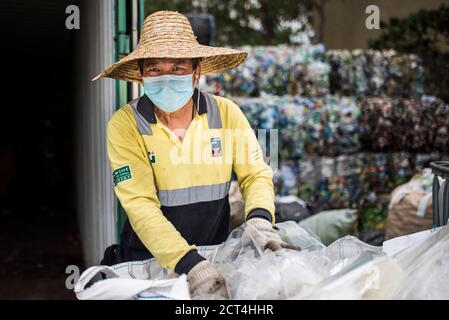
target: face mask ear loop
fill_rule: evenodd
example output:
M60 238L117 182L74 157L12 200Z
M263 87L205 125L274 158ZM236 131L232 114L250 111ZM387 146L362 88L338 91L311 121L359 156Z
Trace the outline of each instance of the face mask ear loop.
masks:
M197 73L196 76L196 85L195 85L197 88L197 103L196 107L198 113L199 111L199 105L200 97L199 82L199 77Z

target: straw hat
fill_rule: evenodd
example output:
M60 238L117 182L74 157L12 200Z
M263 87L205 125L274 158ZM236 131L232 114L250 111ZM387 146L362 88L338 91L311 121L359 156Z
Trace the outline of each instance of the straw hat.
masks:
M145 20L141 33L141 37L136 49L128 55L110 66L92 80L96 80L105 77L134 82L144 83L143 82L138 63L138 59L149 58L201 58L202 74L219 72L229 68L234 68L243 62L247 56L246 52L227 48L206 46L198 43L194 34L189 20L183 15L177 12L169 11L158 11L148 16Z

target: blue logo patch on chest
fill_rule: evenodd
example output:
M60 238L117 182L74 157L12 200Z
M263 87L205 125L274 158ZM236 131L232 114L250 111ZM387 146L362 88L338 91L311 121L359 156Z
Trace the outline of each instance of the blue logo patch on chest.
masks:
M211 138L211 143L212 157L218 157L222 156L222 149L221 138L219 137L217 138Z

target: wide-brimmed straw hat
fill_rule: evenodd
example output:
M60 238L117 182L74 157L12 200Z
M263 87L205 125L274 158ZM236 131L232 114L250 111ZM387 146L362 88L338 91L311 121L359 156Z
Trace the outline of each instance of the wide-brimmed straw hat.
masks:
M93 80L106 77L133 82L143 83L138 61L147 58L201 58L202 74L213 73L223 71L229 68L234 68L243 62L247 56L246 52L229 48L217 47L213 47L199 44L195 36L189 21L185 16L177 12L169 11L159 11L150 15L145 19L141 34L140 40L135 50L117 62L111 65L95 78Z

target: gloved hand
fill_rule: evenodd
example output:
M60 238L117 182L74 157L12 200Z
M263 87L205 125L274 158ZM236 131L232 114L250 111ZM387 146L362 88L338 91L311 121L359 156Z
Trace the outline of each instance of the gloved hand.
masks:
M187 275L187 279L189 286L190 292L192 296L201 295L199 296L210 295L216 295L228 299L228 295L226 286L224 278L220 275L213 265L206 260L204 260L196 265L189 271Z
M252 241L264 250L268 248L274 251L283 248L287 245L281 238L277 231L274 228L271 222L265 219L261 218L250 218L246 223L246 227L242 235L241 241L245 245Z

